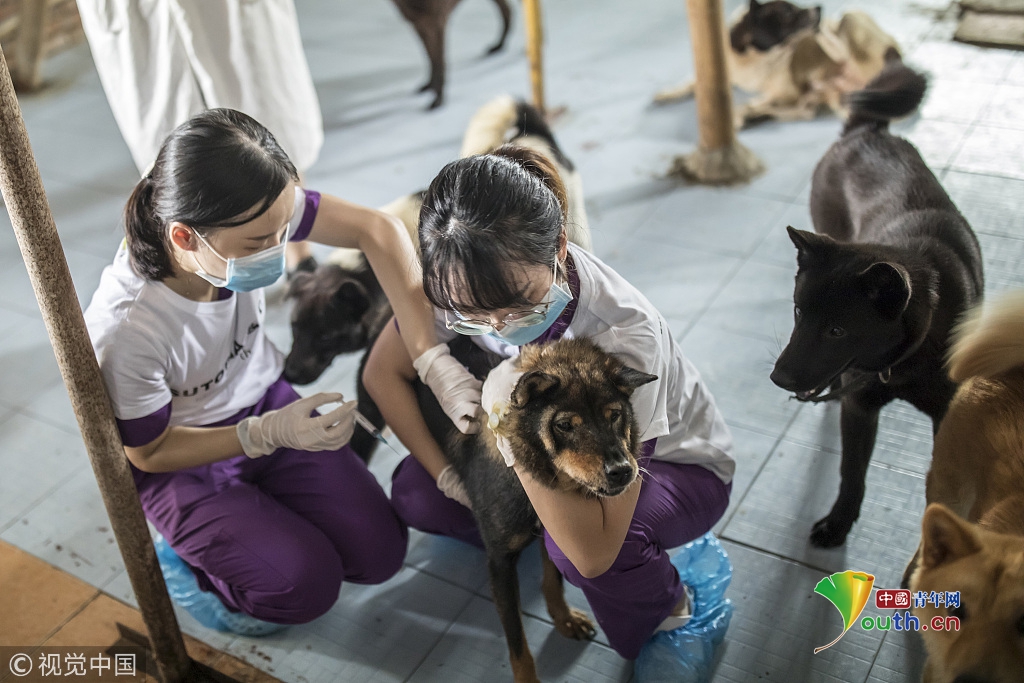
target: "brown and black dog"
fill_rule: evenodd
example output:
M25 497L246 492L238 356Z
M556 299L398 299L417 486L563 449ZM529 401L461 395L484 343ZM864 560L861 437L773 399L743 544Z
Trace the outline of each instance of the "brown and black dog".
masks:
M889 119L909 114L917 108L927 87L924 78L899 62L892 63L864 90L851 94L851 116L839 140L827 151L813 173L810 208L816 234L788 228L796 249L798 266L794 294L794 330L771 375L772 381L802 401L841 399L842 462L840 492L829 514L814 525L810 541L821 548L841 545L858 517L865 490L865 476L874 447L880 410L895 398L905 400L930 417L936 430L956 389L944 367L949 334L958 318L981 298L984 284L980 249L974 233L912 144L888 132Z
M883 31L868 14L854 10L846 12L836 21L822 18L821 7L802 7L783 0L751 1L745 11L738 15L729 27L727 59L731 83L755 96L750 100L735 107L735 125L739 127L769 119L787 121L812 119L826 108L844 117L848 114L842 95L862 88L879 73L887 62L900 58L899 46L894 39ZM693 95L694 83L660 92L655 98L655 102L666 102Z
M641 445L630 399L633 390L657 378L628 367L586 339L574 339L524 347L516 363L523 374L515 386L501 425L521 466L543 485L591 497L615 497L633 484L639 473L638 457ZM444 414L430 389L417 382L417 394L426 422L465 486L487 555L491 592L505 632L515 683L535 683L538 679L522 625L516 564L522 550L543 533L540 522L514 470L506 466L489 428L482 424L479 434L462 435ZM556 630L568 638L589 639L596 634L588 616L565 603L562 576L544 551L542 540L543 593ZM482 379L497 360L464 337L452 341L452 353Z
M458 4L460 0L393 0L403 17L412 24L423 44L430 62L430 75L428 81L420 88L420 92L432 91L435 96L428 109L435 109L443 104L446 71L445 56L445 42L446 26L451 13ZM487 54L494 54L503 48L510 29L511 11L507 0L493 0L501 15L502 25L499 40L489 48Z
M950 376L961 384L935 437L932 465L927 478L926 497L929 504L922 523L922 544L903 577L913 591L959 592L959 605L931 605L913 610L923 624L933 625L934 617L959 619L959 628L921 630L928 656L923 679L925 683L1009 683L1024 680L1024 292L1016 292L975 311L956 332L949 363Z

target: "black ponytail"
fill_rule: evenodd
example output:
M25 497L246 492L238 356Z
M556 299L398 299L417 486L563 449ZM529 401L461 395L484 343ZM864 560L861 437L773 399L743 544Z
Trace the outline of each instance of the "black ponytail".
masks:
M153 186L150 178L147 174L136 186L126 204L123 218L130 260L134 270L142 277L149 280L160 280L173 272L164 230L161 230L161 224L154 214L152 202L153 196Z
M268 130L249 116L231 109L213 109L201 113L172 131L162 146L152 169L135 187L125 207L123 219L131 264L140 276L150 280L161 280L174 275L167 227L173 222L180 222L204 234L212 229L236 226L252 220L266 212L289 183L299 178L295 167Z

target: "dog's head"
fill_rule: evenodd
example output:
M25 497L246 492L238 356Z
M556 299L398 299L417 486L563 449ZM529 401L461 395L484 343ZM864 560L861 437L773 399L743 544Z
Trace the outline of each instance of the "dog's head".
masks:
M296 274L289 284L287 296L295 300L291 316L292 347L285 361L285 378L290 382L301 385L315 381L339 354L354 352L365 347L368 341L368 331L363 319L372 302L365 286L349 272L336 264L320 265L313 273L304 272Z
M777 386L795 393L799 400L813 399L827 388L847 369L881 373L895 362L900 352L926 332L932 305L937 295L932 284L919 293L911 311L913 291L909 270L884 252L866 245L840 243L828 237L788 227L789 235L798 251L798 267L794 295L794 328L788 344L777 360L770 378Z
M821 15L821 7L802 8L784 0L771 0L763 3L756 0L751 0L748 10L743 16L730 30L730 43L733 51L743 53L749 48L764 52L784 42L791 36L806 29L816 28L819 24Z
M911 591L960 592L960 607L929 605L912 609L921 626L921 635L929 656L925 679L932 683L1007 683L1019 681L1024 674L1024 537L994 532L963 520L942 505L931 504L923 517L921 552L917 569L911 578Z
M520 463L540 481L555 487L597 496L616 496L634 481L638 472L639 434L630 399L635 389L658 378L628 367L587 340L573 339L523 349L518 366L524 373L514 388L504 424L506 433Z

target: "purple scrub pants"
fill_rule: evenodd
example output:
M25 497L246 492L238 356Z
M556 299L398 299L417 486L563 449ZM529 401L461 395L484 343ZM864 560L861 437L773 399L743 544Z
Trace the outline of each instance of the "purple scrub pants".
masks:
M307 452L284 449L254 460L243 455L224 461L170 473L135 473L145 515L186 563L192 567L201 588L216 593L227 607L266 621L284 624L307 623L328 611L337 600L342 580L373 585L387 580L401 568L407 547L407 531L376 480L349 447L337 451ZM272 386L259 404L216 425L233 424L252 414L259 414L285 405L299 397L289 384L281 380Z
M648 441L640 462L647 470L633 519L618 557L610 569L599 577L584 579L545 531L544 540L548 553L567 581L581 589L611 645L624 658L635 659L643 645L682 597L683 589L677 570L671 565L667 550L679 546L704 534L721 518L727 507L732 486L701 466L649 460L655 441ZM411 527L430 533L445 535L482 547L482 543L470 510L445 496L437 489L435 481L413 457L409 456L400 463L393 475L392 502L402 520Z

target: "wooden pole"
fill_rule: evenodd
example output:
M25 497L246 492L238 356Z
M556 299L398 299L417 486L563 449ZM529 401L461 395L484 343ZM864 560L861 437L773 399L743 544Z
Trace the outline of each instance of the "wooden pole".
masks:
M163 683L175 683L196 678L196 669L189 657L169 599L96 358L26 132L7 63L0 50L0 187L42 314L75 413L106 509L148 632L157 669Z
M734 127L730 85L725 52L725 30L721 0L687 0L687 5L696 74L695 92L699 136L698 149L692 154L677 158L672 173L698 182L712 184L730 184L748 181L765 170L763 164L745 147L738 142Z
M526 28L526 34L527 54L529 63L533 102L534 106L544 115L545 109L543 67L543 29L540 4L540 0L523 0L524 19Z

